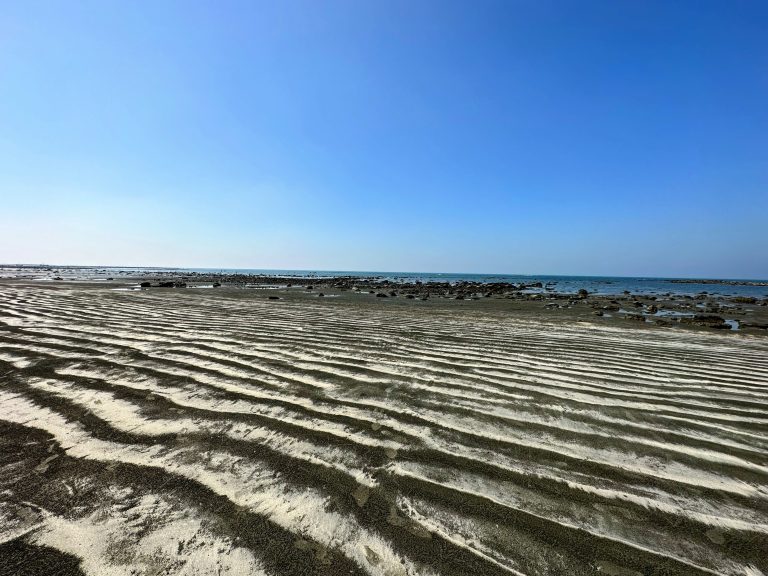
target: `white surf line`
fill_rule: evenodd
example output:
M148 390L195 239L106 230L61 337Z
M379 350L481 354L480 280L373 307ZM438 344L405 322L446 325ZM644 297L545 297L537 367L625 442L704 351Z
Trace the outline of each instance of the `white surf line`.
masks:
M382 537L363 528L352 518L327 510L328 498L313 489L295 490L273 471L220 451L210 451L202 456L193 449L170 451L161 445L137 446L103 441L93 438L76 423L67 422L60 415L20 397L0 390L0 402L4 407L3 420L42 430L54 436L70 456L108 462L120 462L163 469L168 472L178 474L203 485L234 503L266 517L276 524L298 535L303 535L332 549L337 549L373 576L400 576L433 575L432 571L417 568L393 550ZM373 551L378 560L373 564L366 549Z

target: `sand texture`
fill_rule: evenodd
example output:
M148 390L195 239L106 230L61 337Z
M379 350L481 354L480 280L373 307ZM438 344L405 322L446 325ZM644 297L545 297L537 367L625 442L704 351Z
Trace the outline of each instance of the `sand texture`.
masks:
M555 315L518 314L501 308L393 303L386 299L284 297L271 301L263 293L232 290L120 290L84 283L0 281L0 574L175 575L570 575L651 576L712 574L754 576L768 573L768 337L711 330L649 329Z

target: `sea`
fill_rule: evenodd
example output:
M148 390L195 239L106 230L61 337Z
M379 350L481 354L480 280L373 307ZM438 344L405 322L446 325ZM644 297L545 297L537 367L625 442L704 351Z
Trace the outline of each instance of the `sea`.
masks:
M607 295L618 295L627 291L633 294L656 294L695 295L705 292L713 295L734 296L768 297L768 286L759 286L747 284L708 283L687 279L685 283L674 282L679 278L650 277L499 274L408 272L335 270L251 269L223 268L179 268L133 267L57 266L2 265L0 269L0 276L11 277L13 271L20 273L49 268L65 276L86 279L103 278L108 275L174 273L209 273L263 275L296 279L327 279L352 276L356 277L386 279L392 282L441 282L456 283L466 281L484 283L502 282L520 284L542 283L541 290L560 293L575 293L584 288L591 293ZM724 279L723 282L768 282L760 279Z

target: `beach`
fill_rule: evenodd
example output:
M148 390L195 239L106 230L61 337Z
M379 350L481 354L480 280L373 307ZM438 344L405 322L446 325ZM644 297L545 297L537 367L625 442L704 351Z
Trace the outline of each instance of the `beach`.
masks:
M703 294L578 294L532 286L395 283L378 279L239 279L230 275L138 274L96 279L39 270L0 282L0 574L56 566L56 574L460 575L545 574L632 576L723 574L757 576L768 572L768 309L764 297Z

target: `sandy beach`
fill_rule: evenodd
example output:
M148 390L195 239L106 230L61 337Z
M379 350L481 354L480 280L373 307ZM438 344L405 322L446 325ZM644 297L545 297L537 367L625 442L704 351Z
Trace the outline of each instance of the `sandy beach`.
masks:
M604 301L553 307L534 300L381 297L349 290L317 294L317 288L118 289L109 283L5 279L0 286L0 572L75 574L456 575L460 574L759 575L768 572L768 339L759 328L752 333L693 326L666 327L594 315Z

